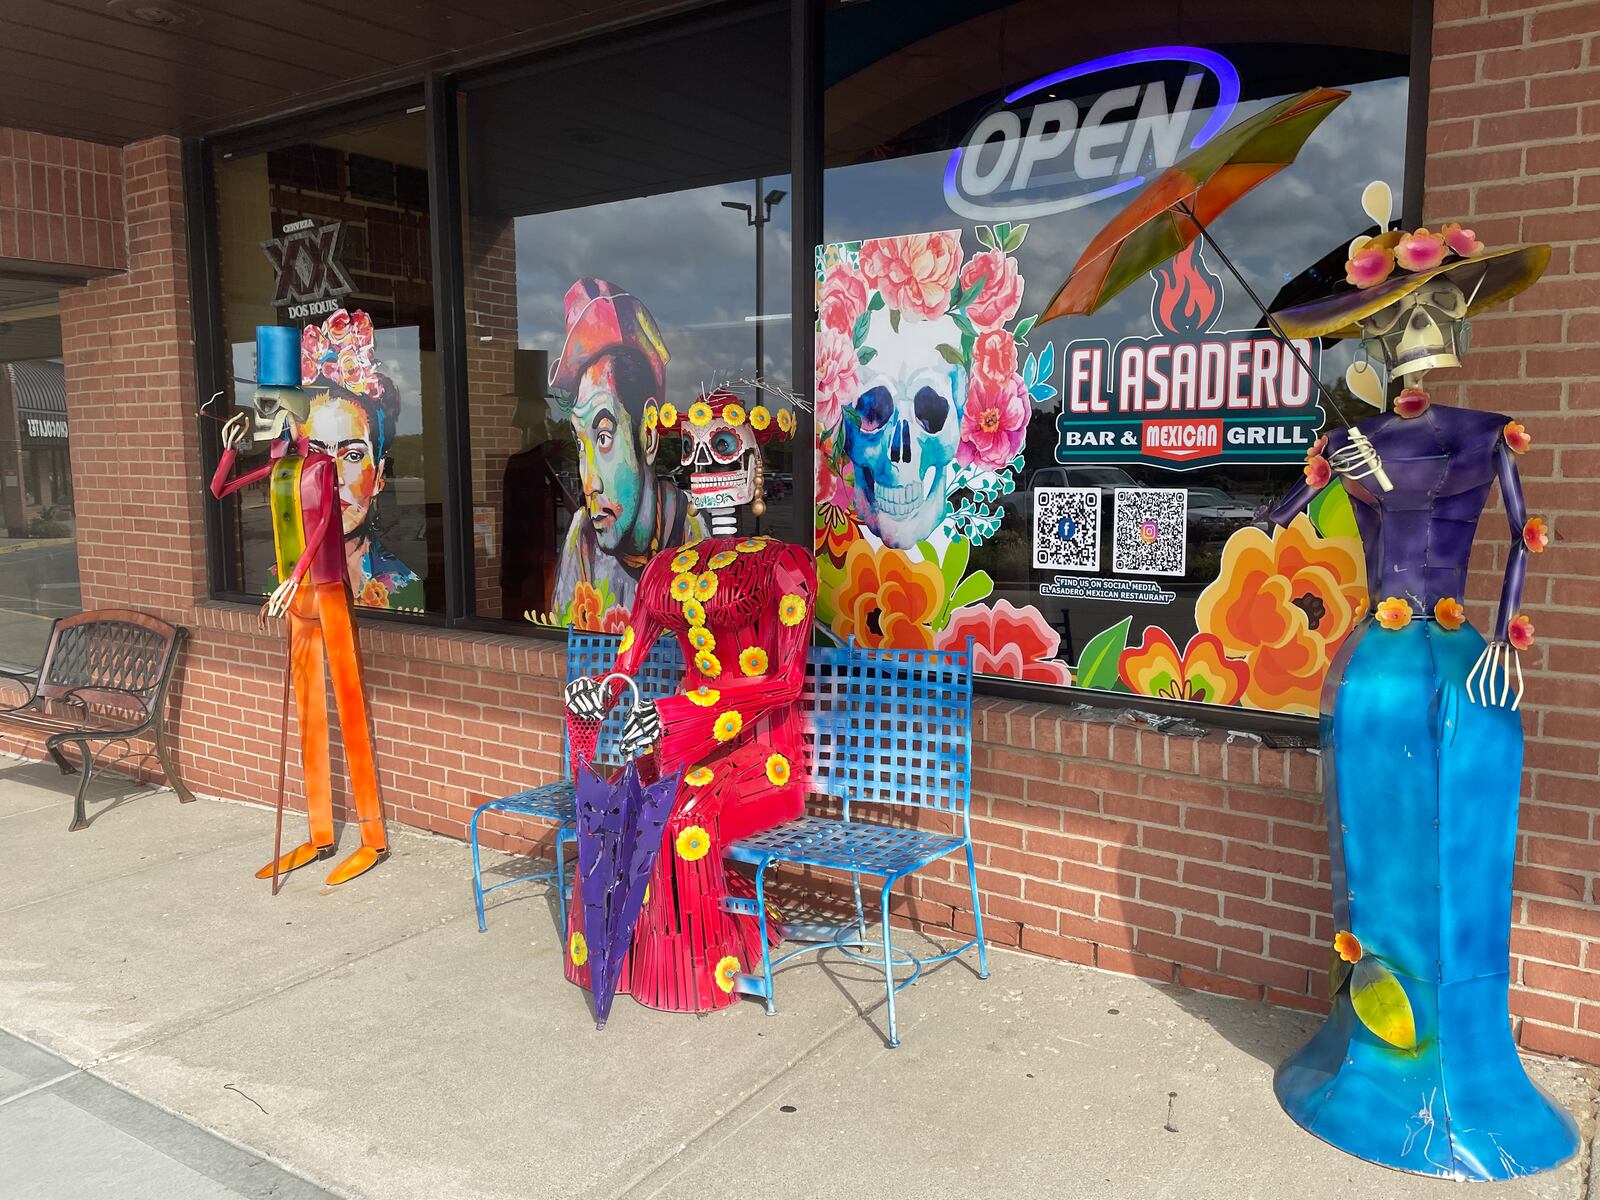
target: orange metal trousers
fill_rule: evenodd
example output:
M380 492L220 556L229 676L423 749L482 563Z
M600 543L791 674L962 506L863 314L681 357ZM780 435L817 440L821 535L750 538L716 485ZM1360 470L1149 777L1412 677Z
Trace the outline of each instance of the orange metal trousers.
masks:
M331 673L336 706L362 845L380 850L387 847L359 655L347 585L344 581L303 585L296 593L289 613L292 669L304 771L310 839L318 848L334 844L328 717L324 673L324 658Z

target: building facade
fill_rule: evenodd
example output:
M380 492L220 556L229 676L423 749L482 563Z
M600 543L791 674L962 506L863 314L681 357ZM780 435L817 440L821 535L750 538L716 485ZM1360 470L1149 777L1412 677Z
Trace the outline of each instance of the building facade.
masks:
M840 636L940 639L955 609L982 611L973 803L987 931L994 943L1166 982L1302 1008L1321 1007L1331 930L1313 677L1260 669L1225 706L1091 674L1118 629L1111 657L1204 637L1231 536L1299 472L1300 450L1174 472L1170 460L1074 461L1063 408L1071 367L1040 360L1120 338L1237 338L1255 328L1250 305L1207 257L1197 270L1225 293L1200 326L1160 325L1161 281L1097 325L1021 330L1017 316L1041 308L1140 161L1176 123L1185 86L1197 121L1324 83L1352 94L1300 161L1251 196L1253 219L1217 226L1262 288L1359 232L1361 183L1388 178L1410 223L1461 220L1488 244L1546 241L1555 249L1545 278L1508 308L1476 320L1465 366L1431 381L1435 398L1509 413L1536 437L1521 466L1531 509L1549 517L1556 539L1534 569L1526 602L1541 638L1527 657L1527 755L1516 883L1512 1009L1523 1047L1600 1062L1599 921L1593 890L1600 705L1593 639L1600 554L1600 460L1587 417L1600 375L1600 103L1593 86L1600 18L1593 4L1453 0L1264 19L1243 4L1109 16L1066 29L1053 4L862 5L634 6L602 35L551 27L395 76L361 97L328 87L237 124L125 136L105 123L76 137L66 109L0 132L0 274L56 281L82 605L142 607L192 630L175 693L180 769L196 792L267 803L274 793L282 635L257 628L255 607L272 582L260 507L217 507L203 489L217 451L216 409L250 390L254 325L314 326L348 430L354 492L371 519L348 536L383 792L392 820L457 838L477 803L554 778L561 764L562 623L603 625L626 601L627 563L672 525L669 472L635 470L646 501L599 461L619 441L644 465L668 462L639 420L591 437L582 398L552 388L572 323L571 288L594 278L638 296L661 332L669 398L753 373L816 395L816 429L772 474L765 530L836 554L830 630ZM1188 560L1130 590L1067 584L1007 536L1035 515L994 499L995 529L947 543L882 502L868 531L831 528L811 500L874 467L828 440L829 278L881 237L949 233L971 301L930 312L930 323L994 305L976 324L1033 363L1027 423L997 465L1019 491L1146 492L1187 492ZM913 885L900 914L932 931L970 928L964 877L953 867ZM890 603L887 578L948 557L957 541L971 548L926 614ZM1487 613L1503 564L1497 509L1488 515L1468 604ZM345 370L340 312L371 319L364 360ZM880 331L870 310L859 330L894 358L903 330ZM946 470L924 413L918 468ZM518 848L548 833L504 823L490 840ZM994 590L958 605L959 588L980 570ZM1097 93L1071 91L1088 67L1113 74ZM1093 101L1121 90L1121 126ZM1138 577L1107 563L1077 580ZM1020 300L989 290L1012 272ZM1321 347L1330 379L1348 361Z

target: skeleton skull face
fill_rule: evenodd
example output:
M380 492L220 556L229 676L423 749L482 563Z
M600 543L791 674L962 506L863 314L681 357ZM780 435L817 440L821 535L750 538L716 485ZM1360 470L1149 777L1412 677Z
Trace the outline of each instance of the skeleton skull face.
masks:
M293 422L303 422L309 417L310 401L308 393L300 387L284 386L265 386L257 388L252 397L252 404L261 420L270 424L270 436L275 438L287 427L292 427Z
M1459 366L1468 300L1455 283L1441 276L1430 280L1400 300L1374 314L1361 324L1366 336L1380 344L1391 375L1398 377L1435 368Z
M754 497L756 468L760 452L755 434L747 420L735 426L716 414L707 424L698 426L686 417L681 420L682 440L682 465L690 470L690 497L694 507L702 509L732 508L749 504Z
M920 322L902 319L897 330L891 326L885 309L873 314L866 343L877 352L859 371L859 393L845 421L847 455L855 467L855 507L862 520L889 547L909 548L930 535L945 518L948 468L956 453L967 384L967 370L944 359L939 347L960 348L962 333L950 316Z

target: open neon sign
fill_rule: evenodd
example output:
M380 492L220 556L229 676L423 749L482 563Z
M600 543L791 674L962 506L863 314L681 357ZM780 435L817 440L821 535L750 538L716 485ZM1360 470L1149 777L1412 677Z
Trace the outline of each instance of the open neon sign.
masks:
M1029 219L1077 209L1141 186L1149 176L1212 139L1226 124L1236 107L1240 91L1238 72L1225 57L1200 47L1168 46L1121 52L1057 71L1008 94L1002 103L981 118L951 155L944 176L945 201L952 211L971 220ZM1056 99L1051 90L1072 82L1076 93L1088 97L1094 89L1081 81L1130 67L1166 63L1185 64L1199 69L1185 73L1172 94L1163 78L1109 87L1084 108L1071 98ZM1208 75L1214 82L1216 98L1204 123L1190 136L1197 100Z

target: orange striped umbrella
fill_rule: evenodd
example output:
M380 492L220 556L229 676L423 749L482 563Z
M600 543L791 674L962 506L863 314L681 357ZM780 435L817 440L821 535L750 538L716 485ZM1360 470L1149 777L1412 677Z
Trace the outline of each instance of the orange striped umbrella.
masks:
M1276 104L1231 127L1179 162L1166 169L1093 239L1045 309L1039 324L1061 316L1092 314L1138 278L1175 256L1199 236L1203 227L1255 186L1288 166L1315 129L1350 93L1341 89L1313 88Z

